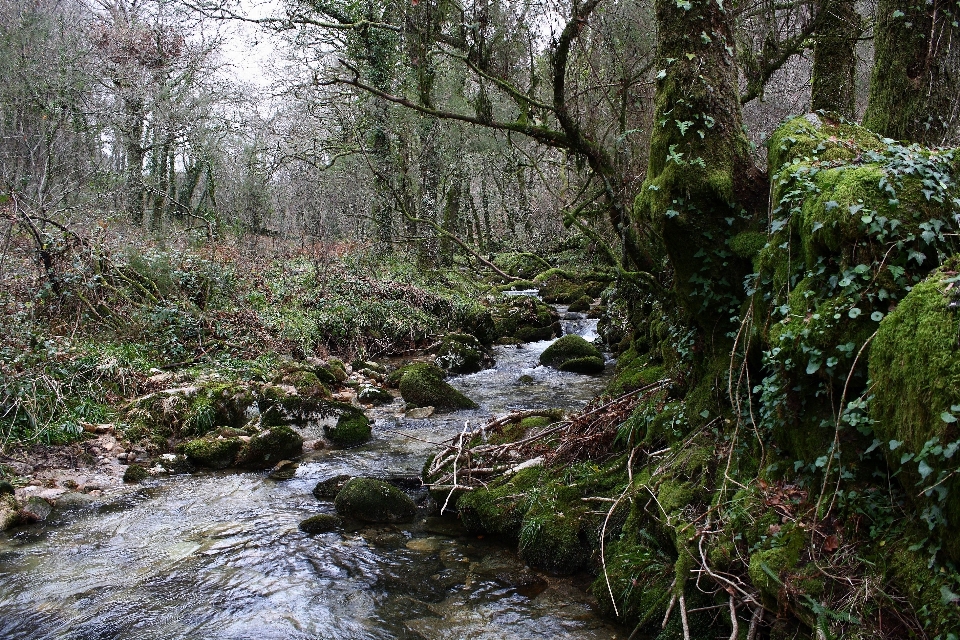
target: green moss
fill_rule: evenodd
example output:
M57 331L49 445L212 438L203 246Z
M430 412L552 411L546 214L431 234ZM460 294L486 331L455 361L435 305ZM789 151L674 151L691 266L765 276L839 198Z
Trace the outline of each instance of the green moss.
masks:
M341 515L368 522L381 523L411 522L416 514L416 507L412 499L400 490L382 481L368 478L354 478L346 483L335 498L335 507Z
M229 438L203 438L190 441L180 447L181 452L192 462L197 465L214 469L223 469L233 465L244 443L240 438L235 437Z
M534 499L542 473L541 468L531 468L521 471L505 482L493 483L489 487L477 489L461 496L457 505L459 515L465 527L472 533L486 533L514 540L518 539L524 515L529 507L530 500Z
M562 371L583 374L593 374L602 373L606 367L602 357L595 357L589 356L587 357L575 358L562 362L557 368Z
M558 278L568 280L573 280L575 276L569 272L559 268L551 268L538 274L532 281L536 284L541 284L550 280L556 279Z
M875 391L870 413L875 421L874 429L893 468L901 471L897 474L909 495L917 495L918 488L936 483L941 472L949 472L956 467L955 461L943 454L943 447L960 440L960 315L955 295L947 291L948 286L955 288L960 284L960 257L955 257L913 289L881 323L869 354L869 368ZM960 478L949 478L939 486L946 490L944 510L948 532L960 527ZM953 559L960 559L960 539L951 533L944 538L945 548ZM906 454L920 455L924 448L938 445L942 448L931 451L920 463L912 459L901 462Z
M544 259L531 253L502 253L494 257L493 263L499 268L512 276L527 279L532 278L545 269L550 269L551 265Z
M362 386L358 392L357 399L360 403L380 405L381 404L390 404L393 400L393 396L387 390L374 386Z
M568 311L573 312L584 312L588 311L592 303L593 299L590 295L585 295L575 301L568 306Z
M452 387L443 380L444 372L433 364L421 363L406 367L400 377L398 386L402 396L405 401L416 406L432 406L441 411L478 407L474 402Z
M123 473L123 481L126 483L138 483L149 477L149 471L141 465L137 464L130 464Z
M334 445L342 447L350 447L358 445L369 440L372 431L369 419L360 410L342 413L334 426L324 426L325 435Z
M738 234L729 240L729 245L731 250L737 255L743 258L751 260L758 255L767 243L767 234L754 231L746 231Z
M775 130L768 143L768 165L772 169L771 175L786 164L796 159L821 157L830 160L852 160L866 150L881 150L884 145L877 135L861 127L845 123L837 123L821 118L813 113L788 120Z
M531 297L525 296L503 298L491 309L491 313L495 328L495 334L500 337L511 337L526 341L545 340L559 334L559 316L551 307Z
M594 362L580 363L589 368L597 366L595 360L600 360L600 371L603 363L602 353L594 345L578 335L570 334L560 338L544 350L539 359L541 365L557 368L561 368L563 364L572 361L593 358Z
M519 536L519 553L522 559L533 567L540 568L559 574L569 574L579 569L586 561L590 554L580 535L581 521L579 510L572 511L552 500L541 500L534 503L524 516Z
M568 304L573 303L584 297L589 297L585 287L575 282L558 277L544 281L540 287L540 296L544 301L549 303Z

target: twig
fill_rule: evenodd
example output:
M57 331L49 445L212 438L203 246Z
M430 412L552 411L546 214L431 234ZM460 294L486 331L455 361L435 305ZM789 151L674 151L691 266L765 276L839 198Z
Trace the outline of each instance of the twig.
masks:
M729 599L729 603L731 622L732 632L731 630L730 640L737 640L739 636L739 623L737 618L736 607L733 594L730 594Z
M690 640L690 634L684 595L682 591L680 592L679 599L680 611L684 640Z

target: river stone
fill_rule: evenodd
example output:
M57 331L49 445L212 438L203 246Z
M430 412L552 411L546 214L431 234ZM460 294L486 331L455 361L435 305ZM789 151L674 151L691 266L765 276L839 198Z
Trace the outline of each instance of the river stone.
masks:
M416 407L411 409L406 412L405 417L413 419L422 419L430 417L435 412L435 408L432 406L427 406L425 407Z
M302 453L303 445L303 437L291 428L284 425L277 425L252 437L241 453L242 465L257 469L271 468L281 460L298 457Z
M295 475L298 467L298 463L288 460L282 460L275 465L268 476L270 479L277 480L287 480L292 479Z
M26 501L20 512L21 518L28 523L33 523L45 520L49 517L52 512L52 506L45 500L37 496L30 496Z
M357 396L357 400L361 403L378 405L391 403L394 398L389 392L382 388L371 385L362 385Z
M412 499L399 489L382 481L368 478L354 478L347 483L335 498L335 506L339 514L362 521L376 523L395 523L412 521L416 514L416 506Z
M319 500L333 500L342 489L347 482L351 480L353 476L342 474L321 481L317 483L313 490L313 495Z
M351 410L341 413L335 425L324 425L324 434L332 444L342 447L349 447L358 445L369 440L372 432L370 421L361 411L351 408Z
M336 515L330 514L319 514L310 517L300 522L299 528L306 533L311 535L319 533L324 533L333 531L340 527L342 523L341 518Z
M207 437L189 441L182 446L182 452L190 461L199 466L215 469L223 469L231 466L234 462L243 447L244 442L240 437L216 438Z
M440 367L450 373L457 374L467 374L481 371L487 363L488 359L482 346L477 338L469 334L451 333L442 338L436 361Z
M442 370L434 364L420 363L406 368L399 380L399 389L404 400L410 404L421 407L432 406L440 411L473 408L479 406L443 380L444 374Z
M604 364L602 354L594 345L580 336L571 334L558 339L542 353L539 360L541 365L552 367L562 370L580 373L597 373L603 370Z

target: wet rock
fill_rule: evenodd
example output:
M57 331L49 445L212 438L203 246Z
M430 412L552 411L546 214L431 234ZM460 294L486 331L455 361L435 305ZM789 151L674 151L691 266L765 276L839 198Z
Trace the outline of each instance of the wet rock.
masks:
M417 538L407 541L405 546L409 549L415 551L429 553L435 553L441 549L443 541L439 538L431 537L429 538Z
M435 412L435 408L432 406L427 406L425 407L416 407L409 410L405 413L405 417L413 419L424 419L430 417Z
M505 298L493 307L491 311L498 336L515 338L524 342L536 341L549 339L560 334L559 317L556 311L549 306L531 297L521 296Z
M425 522L423 528L425 532L440 535L451 537L461 537L469 534L458 518L438 517L428 517Z
M299 523L299 529L310 535L321 533L331 532L341 527L342 521L340 517L332 514L320 514L309 517Z
M475 408L479 406L443 380L445 373L436 365L425 363L419 363L400 369L403 373L399 378L399 389L404 400L413 405L420 407L432 406L441 411L469 408Z
M341 413L335 425L324 425L324 434L332 444L342 447L349 447L358 445L369 440L372 432L370 420L360 411L351 407L349 411Z
M381 523L395 523L412 521L416 514L416 506L412 499L402 491L383 481L367 478L354 478L347 483L335 498L335 506L339 514L366 522Z
M343 474L318 482L313 491L313 495L319 500L333 500L342 489L354 476Z
M282 460L275 465L269 474L268 477L273 480L288 480L293 478L299 465L295 462L288 460Z
M275 425L268 430L254 435L240 453L240 461L243 466L256 469L263 469L272 467L280 460L298 457L303 451L303 437L291 428L284 425Z
M602 354L594 345L578 335L566 335L551 344L540 356L540 363L545 366L578 373L598 373L603 371L604 365Z
M362 385L359 390L357 396L357 400L361 403L378 405L391 403L394 398L387 390L371 385Z
M127 483L138 483L150 476L149 471L141 465L137 464L130 464L124 472L123 481Z
M533 592L540 592L547 587L547 581L540 575L510 557L498 555L488 555L479 563L473 563L470 568L472 573L491 579L504 586L528 593Z
M157 461L167 473L186 473L192 471L193 467L188 458L182 454L167 453L158 457Z
M232 466L244 445L243 441L239 437L227 438L203 438L190 441L184 444L181 449L186 458L196 465L213 469L222 469Z
M49 502L37 496L30 496L25 502L20 511L20 518L23 522L30 523L34 523L46 520L52 512L52 507Z

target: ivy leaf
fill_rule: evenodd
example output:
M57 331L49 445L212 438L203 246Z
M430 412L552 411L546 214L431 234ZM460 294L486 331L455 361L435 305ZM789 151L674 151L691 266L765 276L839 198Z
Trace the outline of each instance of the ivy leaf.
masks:
M904 17L905 15L904 11L899 10L895 10L892 15L893 19Z
M815 359L811 359L808 363L806 370L807 375L811 375L815 373L819 370L821 366L821 362Z
M960 602L960 595L953 592L946 585L942 585L940 589L942 603L945 605L956 604L954 603Z
M839 207L839 204L835 201L832 200L825 203L825 210L828 212Z
M858 307L852 307L848 312L848 316L853 319L854 319L860 316L862 312Z
M852 205L848 207L848 209L851 215L855 215L864 208L864 204L855 204L857 205Z
M918 465L918 471L922 479L926 479L933 471L933 469L925 460L921 460Z
M871 320L876 321L874 322L879 322L883 319L884 315L881 311L876 311L871 314Z
M661 79L665 78L667 73L666 69L661 69L656 75L656 79Z
M891 451L895 450L903 443L900 441L898 441L894 439L889 441L889 446Z
M943 411L940 416L944 422L950 424L955 423L959 420L949 412Z

